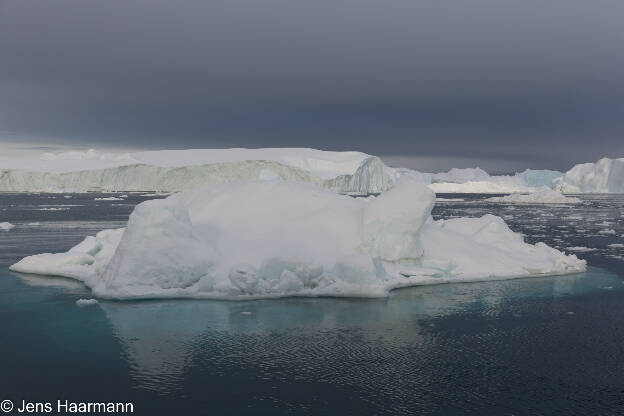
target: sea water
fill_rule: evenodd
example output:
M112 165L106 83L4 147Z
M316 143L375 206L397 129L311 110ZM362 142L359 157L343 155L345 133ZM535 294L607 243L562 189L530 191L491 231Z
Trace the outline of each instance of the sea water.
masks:
M624 250L616 245L624 243L624 198L616 196L583 197L583 204L538 206L491 204L481 195L452 195L457 200L438 203L433 217L479 216L489 212L503 217L514 231L522 232L528 242L542 241L561 249L572 248L591 265L585 274L466 284L452 284L400 289L386 299L298 298L239 302L183 300L110 302L78 307L75 300L91 297L84 285L69 279L16 274L7 267L25 255L66 250L97 230L121 227L135 204L148 198L134 193L120 201L94 200L107 195L4 194L0 196L0 221L11 221L17 228L0 234L0 400L11 399L14 403L65 400L77 402L133 402L135 414L296 414L551 415L623 414L624 406Z

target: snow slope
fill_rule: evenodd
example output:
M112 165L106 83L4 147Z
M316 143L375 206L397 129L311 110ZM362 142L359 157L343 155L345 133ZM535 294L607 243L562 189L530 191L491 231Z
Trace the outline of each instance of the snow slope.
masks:
M358 152L333 152L310 149L203 149L148 151L116 155L99 153L92 150L85 152L68 152L57 154L45 154L37 159L2 161L0 165L0 191L60 192L113 191L145 191L174 192L206 185L245 180L271 180L275 179L308 182L343 193L356 194L380 193L390 188L395 180L395 173L376 157Z
M562 194L547 187L543 187L534 193L526 194L513 194L501 197L494 197L486 199L486 201L504 203L529 204L574 204L583 202L579 198L567 197Z
M562 176L554 180L554 189L564 193L624 193L624 158L614 159L604 158L594 163L585 163L576 165Z
M489 215L478 218L462 218L434 222L430 215L436 196L421 181L405 176L390 190L377 197L359 199L337 194L312 184L281 181L238 182L205 187L137 205L125 229L103 231L87 239L66 253L37 255L25 258L10 267L13 271L66 276L83 281L98 297L123 299L136 298L184 297L238 299L295 296L385 296L393 288L413 285L510 278L584 271L585 262L540 243L533 245L524 243L520 234L513 233L501 218Z

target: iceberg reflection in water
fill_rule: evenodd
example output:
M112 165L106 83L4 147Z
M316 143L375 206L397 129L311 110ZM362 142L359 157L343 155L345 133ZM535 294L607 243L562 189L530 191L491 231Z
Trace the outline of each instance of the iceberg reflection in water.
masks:
M371 381L361 374L373 377L380 368L375 364L380 360L386 371L396 374L407 370L399 368L404 364L417 362L416 351L426 356L437 341L429 321L460 313L469 313L489 317L510 315L510 305L522 300L554 300L568 296L603 291L605 286L621 285L619 278L596 268L578 275L478 283L444 285L410 288L395 291L389 299L363 300L359 299L303 298L239 302L192 300L113 302L102 301L99 305L105 313L132 369L132 375L138 387L165 393L184 389L188 373L204 367L211 376L225 375L233 366L255 372L260 379L298 376L317 380L320 376L332 384L349 381L349 385L363 383L362 388ZM293 374L283 375L282 366L292 367ZM359 359L364 365L357 365Z

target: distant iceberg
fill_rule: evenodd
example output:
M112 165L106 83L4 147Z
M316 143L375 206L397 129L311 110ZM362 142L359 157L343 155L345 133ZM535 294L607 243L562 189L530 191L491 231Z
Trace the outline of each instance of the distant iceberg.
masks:
M391 189L400 177L407 176L429 185L435 192L464 193L498 193L531 192L541 186L551 186L552 180L563 173L546 170L529 170L513 175L492 176L480 168L453 169L442 173L425 173L409 169L388 167L378 157L359 152L335 152L301 148L276 148L272 149L202 149L149 151L121 154L105 154L92 150L84 152L75 151L56 154L47 153L36 159L0 161L0 192L101 192L134 191L166 193L177 192L208 185L240 181L265 180L280 180L312 183L335 192L352 195L377 194Z
M536 192L538 188L545 186L552 186L553 179L563 175L561 172L549 170L532 170L528 169L513 175L491 175L478 167L476 168L452 169L445 173L428 174L431 181L430 187L436 192L441 193L518 193Z
M284 181L236 182L205 187L136 205L125 229L107 230L85 240L65 253L35 255L23 259L10 267L13 271L71 277L84 282L97 297L121 299L140 298L196 298L241 299L293 296L385 296L394 288L416 285L500 279L579 272L585 270L585 262L540 243L533 245L525 243L521 235L511 231L501 218L491 215L475 218L462 218L434 221L430 214L436 195L421 181L406 176L398 179L394 188L376 197L350 198L312 184Z
M585 163L576 165L562 176L554 180L554 189L564 193L624 193L624 158L615 159L603 158L594 163Z
M281 180L307 182L341 193L359 195L380 193L392 188L397 176L394 170L384 165L379 158L359 152L335 152L294 148L272 149L200 149L149 151L116 155L99 153L93 150L85 152L68 152L57 154L45 154L37 159L0 161L0 191L25 192L82 192L95 191L102 192L127 191L176 192L212 184L253 180Z
M568 197L547 187L542 187L533 193L525 194L513 194L501 197L494 197L486 199L486 201L493 202L504 203L527 204L575 204L583 202L578 198L572 197Z

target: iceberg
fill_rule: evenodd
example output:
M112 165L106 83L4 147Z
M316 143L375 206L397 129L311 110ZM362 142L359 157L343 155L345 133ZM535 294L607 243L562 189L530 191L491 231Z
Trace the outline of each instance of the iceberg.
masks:
M79 299L75 302L77 306L81 307L93 305L97 304L99 302L95 299L81 299L83 298Z
M489 202L523 204L575 204L583 202L579 198L571 197L567 197L562 194L547 187L542 187L533 193L527 194L513 194L501 197L494 197L488 198L485 200Z
M624 158L615 159L603 158L594 163L585 163L576 165L562 176L554 180L554 189L564 193L624 193Z
M304 148L274 148L254 149L234 148L222 149L159 150L119 154L100 153L94 150L57 153L46 153L35 159L0 161L0 192L136 192L173 193L208 185L240 181L267 180L280 180L312 183L335 192L352 195L378 194L391 189L400 177L407 176L429 185L435 192L450 193L501 193L532 192L541 186L551 186L554 178L561 176L561 172L546 170L529 170L511 175L492 176L480 168L456 168L440 173L425 173L409 169L388 167L378 157L355 151L335 152Z
M176 192L207 185L247 180L282 180L314 183L322 187L346 194L362 195L380 193L391 188L397 178L394 170L385 166L379 158L359 152L334 152L300 148L279 148L275 149L202 149L150 151L120 154L102 154L92 150L84 152L47 153L36 159L1 161L0 166L0 191L21 192L105 192L128 191Z
M544 186L551 187L553 179L563 175L561 172L549 170L533 170L529 169L512 175L491 175L477 167L461 169L454 168L447 172L428 174L431 181L430 188L439 193L505 193L534 192L539 188Z
M415 285L513 278L581 272L585 270L586 262L540 243L534 245L525 243L522 236L510 230L502 219L493 215L434 221L430 215L436 196L422 181L407 176L399 178L394 188L375 197L357 198L338 194L315 184L285 181L242 181L209 186L176 194L164 199L146 201L136 206L125 228L101 231L64 253L34 255L23 259L9 268L17 272L64 276L83 281L95 297L118 299L157 298L207 298L235 300L292 296L386 297L391 289Z
M0 161L0 192L136 192L173 193L208 185L240 181L267 180L280 180L312 183L335 192L352 195L378 194L391 189L400 177L407 176L429 185L435 192L462 193L500 193L531 192L541 186L551 186L552 180L563 173L546 170L529 170L513 175L492 176L480 168L453 169L440 173L425 173L409 169L388 167L378 157L359 152L336 152L302 148L274 148L254 149L235 148L221 149L158 150L119 154L100 153L94 150L44 154L36 159L10 160Z
M525 183L529 186L538 188L543 187L547 187L552 188L553 182L556 178L562 177L563 173L559 171L549 170L545 169L539 170L526 169L525 171L515 174L522 177Z
M486 172L477 166L476 168L453 168L447 172L432 174L432 182L445 182L460 183L480 181L488 181L492 177Z

